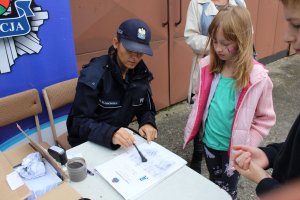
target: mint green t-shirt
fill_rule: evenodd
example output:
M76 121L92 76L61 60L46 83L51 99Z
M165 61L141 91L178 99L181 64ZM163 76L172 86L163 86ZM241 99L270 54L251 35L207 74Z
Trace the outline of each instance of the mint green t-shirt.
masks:
M231 78L226 78L222 75L221 75L213 97L209 106L208 111L208 115L205 124L203 142L209 147L216 150L227 151L229 146L232 125L235 109L235 97L236 93L235 84L235 80Z

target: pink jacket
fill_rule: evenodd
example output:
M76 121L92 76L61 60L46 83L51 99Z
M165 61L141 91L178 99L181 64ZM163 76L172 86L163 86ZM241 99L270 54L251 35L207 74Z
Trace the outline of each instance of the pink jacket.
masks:
M250 76L250 81L247 87L245 87L241 92L237 91L237 95L238 93L236 108L233 121L230 145L228 151L231 152L231 146L239 144L245 144L253 146L258 146L263 139L267 136L271 128L275 124L276 116L273 108L272 91L273 85L267 73L268 72L263 65L254 60L253 61L254 66ZM199 81L199 92L195 95L193 107L188 119L184 135L184 147L191 141L200 130L200 134L203 135L202 127L206 119L204 113L207 113L208 106L211 102L208 102L209 96L214 94L214 89L211 87L216 75L209 73L209 56L208 56L200 60Z

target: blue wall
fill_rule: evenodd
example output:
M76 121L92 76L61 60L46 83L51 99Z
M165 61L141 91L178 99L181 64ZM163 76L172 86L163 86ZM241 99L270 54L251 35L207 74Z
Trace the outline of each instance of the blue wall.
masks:
M39 37L39 44L43 47L38 51L40 52L28 53L22 55L18 54L14 62L10 67L10 71L5 73L0 73L0 98L12 94L29 89L35 88L39 90L41 99L43 106L43 112L39 117L41 124L48 122L48 119L41 91L46 86L65 80L77 77L77 70L74 43L72 29L72 25L70 9L70 1L62 0L53 0L49 1L43 0L36 0L31 2L31 10L36 14L36 18L27 17L29 24L36 19L39 14L47 17L42 20L43 24L38 27L38 31L33 31ZM17 135L19 132L16 128L15 124L4 127L0 127L0 145L9 139ZM30 129L35 127L34 119L28 119L21 122L22 129ZM57 117L68 114L68 109L64 109L58 112ZM36 8L35 7L41 7L41 13L36 13ZM2 56L0 59L0 65L4 63L5 61ZM0 20L7 19L4 15L0 15ZM12 37L17 45L17 35ZM0 49L4 49L3 43L0 43Z

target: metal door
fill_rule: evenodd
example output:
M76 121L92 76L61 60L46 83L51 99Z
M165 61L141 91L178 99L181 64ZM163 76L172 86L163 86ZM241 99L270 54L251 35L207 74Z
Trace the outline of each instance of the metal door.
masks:
M168 26L162 26L162 23L168 20L167 8L168 4L167 0L150 0L146 1L138 0L91 0L87 1L81 0L72 0L71 3L74 36L75 42L78 68L80 69L82 65L88 63L89 59L106 53L108 48L111 44L112 37L115 36L116 30L119 24L126 19L131 18L139 18L145 21L151 27L152 33L152 40L151 45L153 49L154 53L153 57L144 56L144 60L153 74L155 78L152 83L153 96L157 109L163 108L169 106L169 72L168 67L169 63L168 58Z
M169 58L170 88L170 104L174 104L187 98L188 89L190 74L191 72L192 56L193 55L192 51L186 43L184 39L184 31L186 20L186 15L188 7L190 0L170 0L169 9L170 9L169 28L169 41L170 39L169 46L169 54L170 60Z

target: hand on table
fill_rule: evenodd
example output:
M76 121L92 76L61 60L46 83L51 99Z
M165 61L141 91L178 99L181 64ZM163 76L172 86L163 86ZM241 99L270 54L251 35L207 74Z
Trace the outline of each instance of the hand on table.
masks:
M134 142L135 144L135 139L133 135L129 132L128 133L127 129L122 127L123 128L118 129L114 134L112 138L112 143L116 145L117 144L118 144L124 147L129 147L133 145Z
M153 126L149 124L147 124L143 125L141 128L140 126L139 133L142 137L146 138L148 142L152 141L157 138L157 131Z

